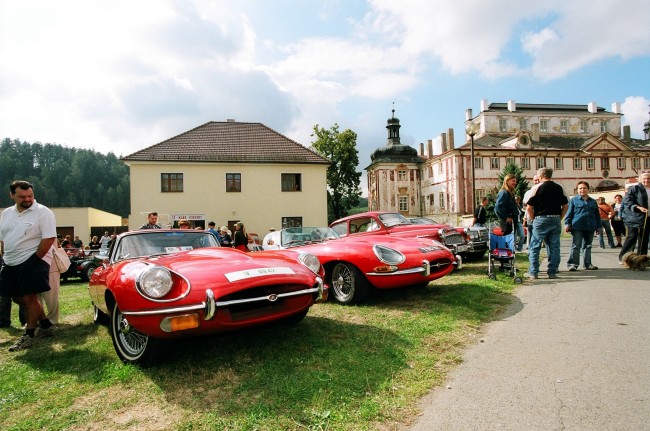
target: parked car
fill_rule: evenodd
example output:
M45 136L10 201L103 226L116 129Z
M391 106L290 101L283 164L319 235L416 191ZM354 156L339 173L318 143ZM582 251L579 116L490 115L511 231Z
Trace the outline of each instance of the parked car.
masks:
M482 258L489 249L489 233L487 227L472 226L470 227L454 227L460 234L464 236L469 247L467 251L461 254L464 258L473 259ZM413 217L408 219L412 224L444 225L432 219L424 217Z
M454 255L443 245L434 240L413 238L399 238L386 235L379 238L375 236L350 237L342 238L332 229L327 227L294 227L268 233L263 240L264 250L292 249L310 253L318 257L325 270L326 283L330 286L331 296L340 304L350 304L364 302L372 288L385 289L413 286L425 286L431 281L442 277L451 272L456 262Z
M219 247L215 237L207 231L187 230L142 230L123 233L117 237L104 264L93 272L89 285L89 291L94 311L94 322L108 322L116 354L125 363L148 364L156 359L156 353L163 339L229 331L283 320L294 323L300 322L313 304L327 299L327 286L323 283L324 270L317 258L307 253L297 253L286 251L247 253L227 247Z
M97 253L93 253L89 250L85 250L80 248L66 248L66 252L71 262L70 266L66 272L60 274L61 279L66 280L69 278L79 278L83 281L89 281L91 275L96 268L101 264L101 260L96 258Z
M329 226L342 236L391 235L399 237L433 239L443 244L452 251L455 255L460 256L458 268L462 265L462 254L471 249L464 236L451 226L445 225L413 224L400 213L376 211L372 211L352 215L335 221Z

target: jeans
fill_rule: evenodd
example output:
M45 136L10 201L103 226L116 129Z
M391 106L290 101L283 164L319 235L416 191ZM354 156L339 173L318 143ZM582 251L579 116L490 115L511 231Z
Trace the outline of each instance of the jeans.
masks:
M525 241L524 229L523 224L519 223L516 226L516 251L520 252L524 249L523 248Z
M573 230L571 231L572 239L572 244L570 250L569 258L567 262L567 267L578 267L580 263L580 255L582 250L584 262L584 267L587 268L592 266L591 257L592 244L594 236L594 231Z
M549 217L537 216L533 221L533 228L529 253L529 273L536 276L539 272L539 254L542 246L542 242L545 242L548 252L548 266L547 273L550 275L558 273L560 261L560 238L562 230L561 217Z
M614 248L615 245L613 239L611 226L609 220L602 220L602 228L599 229L599 242L600 248L605 248L604 241L604 237L603 230L606 234L610 248Z
M0 297L0 326L9 326L11 322L11 313L12 299L9 297Z
M619 254L619 262L627 252L633 252L636 246L638 254L648 254L648 244L650 232L650 226L645 227L647 229L634 227L626 226L627 231L627 235Z

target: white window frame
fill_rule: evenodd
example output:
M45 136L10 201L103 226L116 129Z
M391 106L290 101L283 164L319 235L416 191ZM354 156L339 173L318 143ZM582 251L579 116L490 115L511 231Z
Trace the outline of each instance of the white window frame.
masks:
M638 157L633 157L632 160L632 167L635 171L636 170L640 169L641 165L640 158Z
M548 132L548 120L546 119L541 119L540 122L540 132Z
M568 133L569 129L569 120L565 119L564 120L560 120L560 132L563 133Z
M507 121L505 118L501 118L497 121L499 121L499 131L502 132L507 132Z
M587 131L588 125L587 120L580 120L580 132L582 133L586 133Z
M520 160L521 168L524 169L530 169L530 158L528 157L521 157Z
M474 168L477 169L483 169L483 158L481 157L476 157L475 155L474 160Z
M407 180L407 171L405 170L398 170L397 173L397 177L398 181L403 181Z
M586 169L589 170L595 170L595 158L592 157L588 157L586 160Z
M601 157L600 159L601 169L610 169L609 157Z
M563 158L561 157L555 157L554 160L554 169L557 170L563 170Z
M398 199L399 201L398 203L400 212L408 212L409 208L408 201L408 195L400 195Z
M490 157L490 169L493 170L499 170L500 168L500 158L498 157Z
M546 164L546 158L544 157L536 157L536 169L544 168Z
M439 192L439 208L444 210L445 208L445 193L443 192Z
M626 158L624 157L617 157L617 167L619 170L623 170L626 169Z
M573 161L573 169L576 170L582 170L582 158L578 157L575 157Z
M528 122L527 118L520 118L519 121L519 126L520 130L528 130Z
M604 133L608 131L608 122L605 120L601 120L600 123L600 129L601 133Z

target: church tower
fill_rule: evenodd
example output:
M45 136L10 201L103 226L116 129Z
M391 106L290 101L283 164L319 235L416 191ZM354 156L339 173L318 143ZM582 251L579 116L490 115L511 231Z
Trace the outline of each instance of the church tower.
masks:
M391 118L387 120L386 128L388 133L387 145L377 148L371 155L371 164L366 168L368 181L368 205L370 211L397 211L406 216L415 216L420 215L421 211L419 207L420 200L420 169L423 159L417 155L417 150L407 145L403 145L400 140L400 121L395 116L395 109L393 109Z

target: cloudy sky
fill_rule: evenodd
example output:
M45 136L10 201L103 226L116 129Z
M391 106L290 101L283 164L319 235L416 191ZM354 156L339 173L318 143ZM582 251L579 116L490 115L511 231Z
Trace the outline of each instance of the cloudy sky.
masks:
M313 126L350 128L357 133L361 170L370 163L369 153L386 143L386 122L394 105L401 124L402 142L416 147L454 127L456 140L462 139L466 108L478 113L481 98L494 102L586 104L593 101L610 111L612 102L622 103L623 123L631 126L633 137L641 138L643 123L650 119L650 10L647 0L606 1L602 0L320 0L154 0L62 0L58 1L0 0L0 138L65 145L124 156L208 122L232 120L262 123L309 147Z

